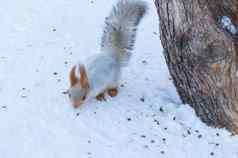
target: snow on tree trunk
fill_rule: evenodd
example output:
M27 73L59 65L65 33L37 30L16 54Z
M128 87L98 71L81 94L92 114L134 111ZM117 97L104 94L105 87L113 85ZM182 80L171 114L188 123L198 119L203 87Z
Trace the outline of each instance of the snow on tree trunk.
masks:
M234 133L238 134L238 34L237 30L238 22L238 0L155 0L155 4L158 10L160 25L160 33L162 44L164 48L164 54L169 70L182 101L189 104L195 109L196 113L203 121L209 125L217 127L224 127Z

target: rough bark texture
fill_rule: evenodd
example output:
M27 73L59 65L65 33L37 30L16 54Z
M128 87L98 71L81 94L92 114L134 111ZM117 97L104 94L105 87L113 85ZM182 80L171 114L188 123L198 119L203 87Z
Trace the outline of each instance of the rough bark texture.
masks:
M238 37L237 32L233 34L223 27L221 20L223 15L229 17L234 25L238 26L238 0L154 0L157 8L160 20L160 32L162 44L164 48L164 53L168 67L178 92L183 102L192 106L195 110L197 115L207 124L217 127L224 127L237 134L238 132L238 79L237 75L238 67Z

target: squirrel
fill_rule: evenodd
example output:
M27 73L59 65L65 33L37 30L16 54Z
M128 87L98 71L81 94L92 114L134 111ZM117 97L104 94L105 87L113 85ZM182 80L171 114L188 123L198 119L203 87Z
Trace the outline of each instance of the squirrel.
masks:
M116 96L118 92L118 81L121 75L121 68L127 65L131 55L135 41L137 27L144 16L147 10L147 6L146 2L138 0L119 0L115 6L114 6L109 15L105 20L105 25L101 41L101 49L99 54L95 55L91 61L85 64L80 63L74 66L69 73L69 77L70 87L68 91L68 95L71 102L74 107L77 108L84 102L90 98L95 97L100 101L105 100L105 93L112 97Z

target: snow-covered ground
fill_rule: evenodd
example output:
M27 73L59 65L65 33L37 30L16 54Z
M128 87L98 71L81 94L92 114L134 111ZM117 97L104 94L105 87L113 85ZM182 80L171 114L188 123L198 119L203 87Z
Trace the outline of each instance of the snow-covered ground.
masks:
M225 130L211 128L202 123L195 115L193 110L187 105L182 105L179 100L170 78L163 56L158 33L158 20L156 11L151 0L149 12L139 27L138 36L132 59L128 67L124 69L119 94L116 98L107 98L107 102L100 102L94 101L86 103L76 110L70 105L68 99L62 92L68 88L68 73L72 65L98 52L101 38L104 19L108 14L114 1L104 0L2 0L0 7L0 91L0 158L133 158L207 158L211 157L220 158L238 158L238 137L232 136Z

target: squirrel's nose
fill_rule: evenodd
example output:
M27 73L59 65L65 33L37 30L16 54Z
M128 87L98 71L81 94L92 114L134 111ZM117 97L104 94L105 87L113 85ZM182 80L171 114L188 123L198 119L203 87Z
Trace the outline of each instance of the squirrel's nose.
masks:
M82 103L82 101L80 100L76 100L75 102L74 100L72 104L74 108L78 108Z

